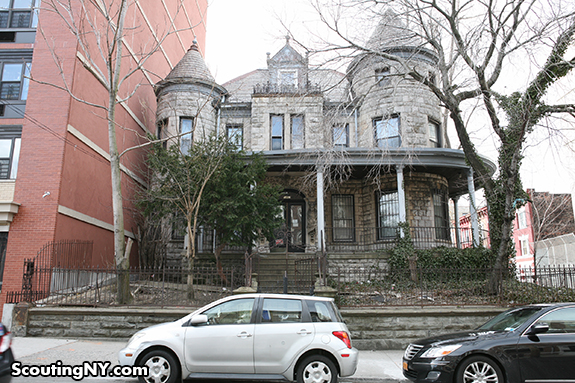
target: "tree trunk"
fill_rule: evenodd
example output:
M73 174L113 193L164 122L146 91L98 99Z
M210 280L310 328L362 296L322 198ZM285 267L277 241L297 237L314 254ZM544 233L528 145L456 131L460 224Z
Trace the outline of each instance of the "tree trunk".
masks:
M114 228L115 257L116 267L118 271L117 290L117 300L119 304L128 304L131 300L131 296L129 288L129 255L125 251L125 236L121 182L122 175L120 165L120 158L117 144L115 124L116 126L115 113L121 68L122 52L122 42L124 22L127 9L127 0L122 0L118 22L117 30L114 47L110 52L108 67L110 82L110 86L108 110L108 130L111 173L113 214Z

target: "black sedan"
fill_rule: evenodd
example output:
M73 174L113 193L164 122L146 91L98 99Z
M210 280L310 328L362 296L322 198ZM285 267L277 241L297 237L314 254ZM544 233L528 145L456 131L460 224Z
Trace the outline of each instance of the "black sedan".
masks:
M506 311L472 332L450 334L419 340L408 346L403 357L403 375L414 382L484 383L549 382L559 383L575 382L575 303L561 303L524 306Z

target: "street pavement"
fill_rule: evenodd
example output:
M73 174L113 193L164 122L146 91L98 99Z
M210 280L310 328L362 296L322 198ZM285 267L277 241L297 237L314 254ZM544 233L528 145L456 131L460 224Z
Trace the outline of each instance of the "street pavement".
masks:
M95 339L89 340L25 337L17 337L13 339L12 347L16 360L25 365L48 365L61 360L63 365L79 365L86 361L93 361L110 362L112 366L118 365L117 354L126 344L126 340ZM343 383L368 382L383 382L387 383L408 382L403 376L401 367L403 350L386 350L384 351L360 351L359 356L358 370L353 377L339 379ZM40 381L47 382L46 378L20 378L12 379L15 383ZM85 378L86 381L104 381L108 383L115 380L109 378ZM72 378L52 380L56 382L72 381ZM131 382L136 382L136 379L125 379L116 381Z

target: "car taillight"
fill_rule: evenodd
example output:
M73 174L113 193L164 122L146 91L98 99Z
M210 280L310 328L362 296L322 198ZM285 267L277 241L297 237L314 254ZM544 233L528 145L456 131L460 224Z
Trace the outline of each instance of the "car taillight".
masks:
M351 344L351 340L347 332L343 331L334 331L332 334L341 340L346 344L347 348L351 349L352 348Z
M11 333L7 332L0 338L0 353L3 353L9 349L11 345L12 336Z

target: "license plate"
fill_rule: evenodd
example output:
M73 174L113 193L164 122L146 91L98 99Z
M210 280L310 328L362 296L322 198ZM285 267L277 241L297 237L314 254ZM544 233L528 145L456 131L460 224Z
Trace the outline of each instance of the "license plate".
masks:
M408 369L408 363L404 361L403 364L403 369L407 371Z

